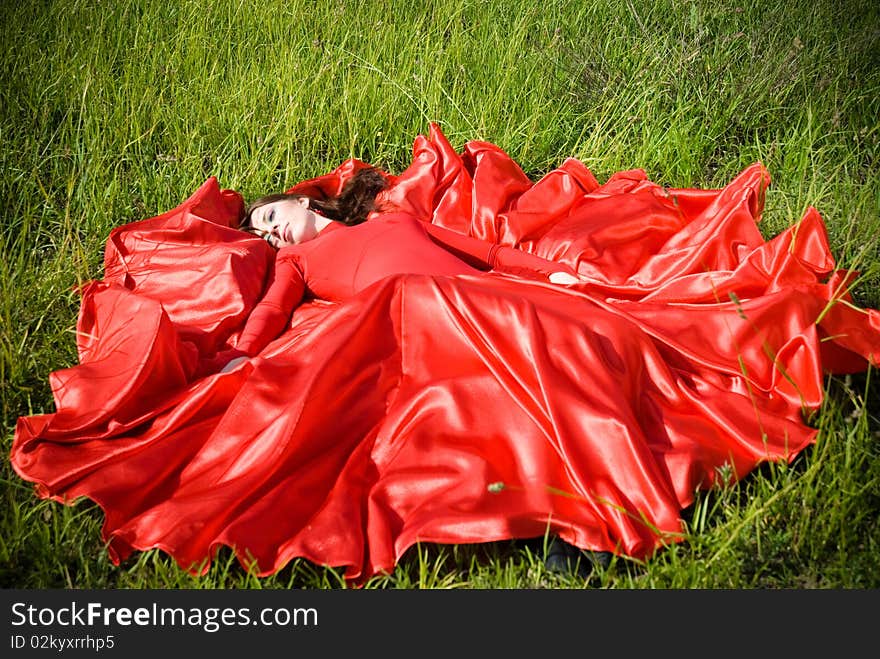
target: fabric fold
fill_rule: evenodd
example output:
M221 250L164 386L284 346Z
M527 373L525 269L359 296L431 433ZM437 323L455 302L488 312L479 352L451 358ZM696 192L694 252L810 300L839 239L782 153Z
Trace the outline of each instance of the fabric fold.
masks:
M469 543L541 536L548 531L581 548L643 558L683 537L682 511L725 472L741 479L764 461L791 460L815 441L817 431L805 419L822 404L824 374L856 372L880 363L880 312L853 303L854 274L836 266L821 215L811 206L798 222L768 241L758 230L770 177L761 163L752 164L721 189L672 189L656 185L642 169L616 173L601 185L587 167L572 157L534 183L499 146L475 140L456 151L435 124L413 144L413 160L382 195L383 208L459 234L553 261L578 273L579 283L560 285L510 272L393 274L341 300L305 296L279 334L247 362L226 373L217 372L216 355L236 349L246 323L275 275L275 253L264 241L235 229L243 211L243 197L210 178L179 206L155 217L114 228L106 242L104 278L83 287L77 337L79 363L49 374L56 411L18 418L11 454L12 467L43 496L66 502L87 496L104 510L103 537L116 564L136 552L158 547L195 575L206 572L219 547L231 546L243 565L268 576L296 557L343 569L352 584L392 569L410 546L420 542ZM324 175L295 184L289 191L332 197L364 163L352 158Z

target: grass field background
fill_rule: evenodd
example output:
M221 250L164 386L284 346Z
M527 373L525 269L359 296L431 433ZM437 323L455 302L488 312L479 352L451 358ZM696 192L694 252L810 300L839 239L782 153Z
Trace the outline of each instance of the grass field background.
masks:
M854 294L861 306L880 307L880 126L880 6L877 2L657 0L524 2L233 0L72 1L1 3L0 202L1 214L0 382L4 454L0 511L0 586L36 588L340 588L342 574L298 560L268 579L250 577L225 551L205 578L190 577L159 551L143 552L117 568L110 563L100 540L101 510L86 500L70 507L38 499L9 466L8 453L17 416L54 411L47 374L75 363L76 283L100 277L104 242L111 227L157 214L178 205L210 175L249 199L328 171L353 156L398 173L410 163L413 139L435 120L456 148L472 139L489 140L508 152L534 180L572 156L581 159L601 181L622 169L643 168L654 182L674 187L722 187L746 165L762 160L773 177L761 228L768 238L798 219L810 204L823 214L838 264L861 272ZM644 563L622 560L584 580L557 578L543 570L539 547L511 543L413 547L393 574L370 580L368 588L759 588L875 588L880 586L880 373L827 379L828 401L812 421L820 431L817 443L790 465L767 465L736 485L702 494L688 514L688 538Z

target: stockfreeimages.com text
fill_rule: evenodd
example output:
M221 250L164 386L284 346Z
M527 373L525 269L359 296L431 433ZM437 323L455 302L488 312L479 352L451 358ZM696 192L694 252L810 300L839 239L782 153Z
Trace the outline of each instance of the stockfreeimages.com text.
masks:
M38 607L22 602L12 604L12 625L38 627L58 626L67 627L110 627L114 626L175 627L201 628L206 632L213 633L224 627L245 626L318 626L318 611L314 608L263 608L254 613L247 607L234 608L230 607L161 607L155 603L147 607L107 607L99 602L89 602L82 605L72 601L69 606L55 607Z

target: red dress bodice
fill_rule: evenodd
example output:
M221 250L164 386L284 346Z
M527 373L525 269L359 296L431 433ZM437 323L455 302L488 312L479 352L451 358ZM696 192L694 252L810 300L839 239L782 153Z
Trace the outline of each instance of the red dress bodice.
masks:
M347 299L389 276L405 274L441 276L472 275L489 270L544 280L553 272L575 273L571 268L513 248L483 241L422 221L407 213L388 213L354 226L333 222L323 229L317 237L304 243L281 248L277 254L273 276L260 302L252 312L235 348L219 353L208 367L208 371L220 367L235 356L254 356L284 330L292 312L305 296L335 302Z

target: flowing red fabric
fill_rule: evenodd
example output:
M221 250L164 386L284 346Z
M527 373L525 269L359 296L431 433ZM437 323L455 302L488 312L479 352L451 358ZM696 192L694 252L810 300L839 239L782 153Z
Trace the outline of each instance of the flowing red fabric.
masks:
M115 228L107 240L104 278L84 286L77 331L79 364L50 374L56 412L19 418L11 455L15 470L44 496L69 503L82 495L98 503L106 514L102 533L115 563L137 550L161 548L192 573L203 573L224 544L259 575L270 575L295 557L343 569L352 583L389 570L414 543L470 543L555 534L578 547L643 558L683 536L682 510L726 473L740 479L763 461L790 460L816 439L804 416L822 403L824 373L855 372L880 363L880 313L854 305L848 290L853 274L836 270L821 217L810 207L798 223L767 242L757 229L770 176L760 164L751 165L721 190L667 189L649 181L642 170L620 172L601 185L582 163L572 158L533 184L511 158L491 143L472 141L457 153L434 124L428 135L416 138L412 164L391 182L383 200L398 211L472 237L517 248L576 269L583 282L566 286L498 273L387 276L342 302L307 298L294 310L286 330L250 361L226 373L199 374L217 352L232 349L273 274L275 253L264 241L236 229L243 198L211 178L180 206L159 216ZM291 189L316 196L333 195L364 162L350 159L334 170Z

